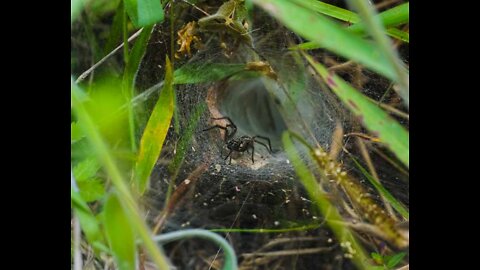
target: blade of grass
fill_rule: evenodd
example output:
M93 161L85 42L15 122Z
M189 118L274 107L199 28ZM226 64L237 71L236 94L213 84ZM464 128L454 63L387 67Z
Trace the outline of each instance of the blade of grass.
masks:
M378 19L383 27L390 28L404 24L409 22L409 2L402 4L382 12L374 16L378 16ZM363 32L366 27L364 22L359 22L347 28L353 32Z
M336 207L331 204L327 198L325 192L318 183L314 175L307 167L302 160L293 142L290 137L290 133L286 130L282 136L282 140L286 153L294 168L297 175L307 191L310 197L315 203L315 204L322 213L326 222L332 230L340 242L343 243L349 242L355 253L353 257L353 261L358 268L363 269L369 269L368 258L364 250L354 237L351 231L346 227L339 223L344 221Z
M129 220L129 218L115 193L111 193L107 198L104 207L104 223L106 235L117 264L118 269L123 270L134 270L136 265L135 260L136 248L134 231Z
M238 73L245 69L245 64L225 64L210 63L198 65L194 64L190 65L185 65L174 71L174 84L191 84L209 82L217 81Z
M73 187L71 189L71 202L73 210L79 221L82 229L88 241L93 247L95 252L102 251L108 251L108 248L104 245L105 241L103 237L102 233L100 229L100 225L92 212L78 191L75 191Z
M354 155L350 155L350 157L354 162L358 169L359 168L361 172L369 181L375 188L379 193L385 197L395 210L397 210L404 218L408 220L409 218L409 213L407 209L397 200L396 200L394 196L373 178L371 174L352 156Z
M84 137L84 135L82 131L77 122L71 122L71 144L72 144L80 140Z
M158 100L151 114L144 131L140 143L140 148L137 161L135 166L136 184L139 192L143 193L147 186L150 175L162 149L173 114L174 106L173 71L168 55L165 63L166 71L164 87L160 93Z
M168 172L169 170L171 176L169 186L166 195L165 203L169 201L173 186L179 170L181 165L183 161L188 147L201 116L206 108L205 103L199 103L195 108L193 112L190 117L188 124L180 139L176 149L176 152L171 162L168 167Z
M311 10L331 17L337 19L350 23L358 23L360 20L357 14L351 11L329 4L325 3L321 1L313 0L294 0L292 1L302 6Z
M405 42L409 43L409 33L398 29L396 28L391 28L387 29L387 34Z
M94 123L87 111L84 105L79 99L81 95L82 91L74 82L72 77L71 86L71 103L87 138L92 146L99 160L103 165L117 191L121 202L128 211L129 218L131 219L132 224L136 231L140 236L146 249L157 266L161 269L168 269L168 264L163 254L152 240L151 235L141 215L138 207L116 164L100 134L96 128Z
M125 0L125 8L133 24L137 27L142 27L155 24L154 23L163 21L164 17L164 13L163 8L160 1L156 0Z
M108 53L115 49L115 48L120 41L121 41L123 30L124 19L125 19L123 15L125 11L123 1L120 1L114 16L110 32L107 43L106 42L105 49L104 48L105 53Z
M409 104L409 87L408 74L396 51L393 47L390 41L385 34L385 29L380 20L373 5L367 0L351 0L347 2L357 10L362 19L362 23L365 24L366 29L375 40L381 54L389 63L389 66L394 69L396 81L400 87L399 93L408 108ZM408 15L408 5L406 8Z
M391 64L380 52L378 46L350 33L341 26L322 15L310 10L304 8L286 0L254 0L255 3L296 33L323 46L327 49L344 57L357 61L366 67L394 81L399 81L400 79L394 68Z
M352 112L353 114L357 116L361 123L371 132L373 136L377 137L408 167L409 165L409 132L385 112L362 94L347 83L341 78L330 72L322 65L314 60L311 56L304 54L305 58L314 68L332 90Z
M224 261L223 270L237 270L238 268L237 258L234 250L228 242L223 238L217 234L207 230L199 229L188 229L179 231L167 233L160 235L154 237L154 240L161 243L167 243L173 241L185 239L195 237L206 239L214 242L220 246L223 249L225 257Z
M322 14L353 24L345 29L348 31L354 33L363 33L365 26L360 22L360 18L356 13L334 6L314 0L296 0L294 1L306 7L308 7ZM396 28L395 27L409 22L409 7L408 2L395 7L378 14L379 18L386 29L388 28L386 32L388 35L406 42L409 42L409 34ZM292 47L289 49L298 49L309 50L322 48L323 46L315 42L310 41Z
M71 23L76 19L81 12L83 8L90 0L71 0Z
M215 232L237 233L241 232L246 233L281 233L295 231L302 231L311 230L319 228L322 224L314 224L312 225L308 225L296 227L288 228L271 229L271 228L246 229L240 228L226 228L210 229L210 231Z
M136 41L129 56L128 62L125 68L122 85L124 95L126 98L127 109L129 124L130 138L131 148L133 152L137 152L134 117L133 106L132 100L135 95L135 91L134 82L142 59L145 53L149 38L153 29L153 26L145 26L140 35Z

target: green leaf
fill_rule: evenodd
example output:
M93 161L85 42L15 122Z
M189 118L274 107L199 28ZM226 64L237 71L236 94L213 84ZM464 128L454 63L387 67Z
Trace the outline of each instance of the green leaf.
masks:
M78 124L77 122L72 122L71 125L71 142L72 144L78 141L84 137L86 137L85 136L81 128Z
M168 269L168 265L163 253L153 241L147 226L145 223L143 214L139 210L135 200L126 181L125 181L121 172L113 158L107 145L104 141L85 105L81 102L80 89L74 82L73 78L71 78L71 102L75 113L79 120L88 140L92 146L93 151L104 166L105 170L119 194L121 199L128 211L131 220L138 234L141 238L144 246L148 253L159 269Z
M119 3L114 16L109 35L108 40L105 46L105 53L107 54L114 50L120 43L122 38L123 27L125 15L124 17L124 4L123 0L119 2Z
M364 33L365 26L360 21L360 17L356 13L315 0L294 0L299 4L325 15L353 24L345 29L348 31L354 33ZM395 28L395 27L409 22L409 3L405 3L385 11L384 11L378 15L384 27L387 28L386 33L391 36L405 42L409 42L409 37L408 33ZM289 49L297 49L310 50L324 47L317 43L309 41L292 47Z
M350 33L341 26L320 14L304 8L286 0L254 0L254 2L280 21L286 26L298 34L325 47L327 49L344 57L357 61L366 67L381 74L394 81L399 81L400 79L391 63L382 53L376 44L367 41L356 35Z
M351 11L332 5L316 0L296 0L292 1L300 5L313 11L344 21L350 23L358 23L360 20L357 14Z
M194 132L202 115L206 108L205 103L200 103L196 105L191 115L187 125L177 145L176 152L171 162L168 167L169 172L174 176L182 163L186 152L189 146Z
M131 101L135 94L134 84L135 78L138 72L141 61L145 53L151 33L153 29L153 25L144 27L140 35L136 41L134 46L129 56L129 60L125 68L123 80L122 84L123 86L124 95L126 99L129 127L130 141L131 148L134 153L137 149L135 131L133 105Z
M165 64L166 70L164 87L160 93L159 98L150 116L140 142L140 148L137 161L135 166L135 170L138 192L143 193L148 183L149 177L160 154L165 139L167 134L173 114L174 108L174 100L173 77L172 67L169 59L167 55Z
M78 163L73 169L73 173L76 180L77 181L81 181L94 177L97 172L100 168L101 167L96 158L88 158Z
M377 15L385 28L389 28L401 25L409 22L409 2L402 4L387 10ZM348 29L353 32L361 32L365 30L365 26L361 21L349 27Z
M367 98L357 90L351 86L338 76L328 71L324 66L317 62L311 57L305 54L305 57L332 90L352 112L366 128L370 131L373 136L378 137L408 168L409 164L409 135L408 131L374 103Z
M82 229L88 241L94 248L97 252L100 249L104 250L108 249L103 245L104 241L103 236L100 229L100 225L85 201L83 199L79 192L74 191L73 186L71 189L71 199L72 207L75 213L79 220Z
M104 206L104 222L106 234L112 251L116 261L119 270L135 270L135 260L136 248L134 231L131 225L129 218L121 204L116 194L110 194L108 197Z
M390 269L393 268L400 263L405 256L406 254L405 252L401 252L397 254L392 256L392 257L388 259L387 263L387 267Z
M380 265L384 263L383 260L383 256L378 253L374 252L372 252L371 255L372 258L375 262L376 263Z
M398 29L396 28L391 28L387 29L387 34L403 41L409 43L409 33Z
M87 202L92 202L98 200L104 196L105 192L105 188L103 184L103 181L99 178L89 178L91 179L86 179L82 181L77 181L77 184L81 195L83 199Z
M217 81L233 75L245 70L245 64L225 64L210 63L206 64L200 64L202 65L195 64L185 65L174 71L174 84L193 84L200 83Z
M163 8L159 0L124 0L126 10L131 19L133 23L136 27L142 27L155 24L155 23L163 21L164 17L164 13Z

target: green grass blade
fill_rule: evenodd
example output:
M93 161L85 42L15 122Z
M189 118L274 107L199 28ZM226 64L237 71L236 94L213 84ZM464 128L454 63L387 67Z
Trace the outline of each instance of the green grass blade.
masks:
M81 100L84 95L80 88L75 84L72 77L71 84L71 100L72 106L81 126L97 157L104 167L117 191L122 203L128 211L129 217L136 231L140 236L146 249L157 266L161 269L168 269L168 265L164 256L152 240L151 235L142 217L134 199L107 146L96 127L93 120Z
M353 261L358 268L363 269L368 269L370 266L364 250L353 236L351 231L346 227L339 224L343 219L335 206L333 206L327 198L326 194L318 183L314 175L307 167L302 160L294 144L290 137L290 133L287 131L282 134L282 140L285 151L295 170L295 171L310 197L315 203L318 208L322 213L327 223L334 233L340 242L350 242L352 247L356 252L355 256L353 256Z
M80 127L77 122L72 122L71 125L71 144L72 144L80 140L84 137L84 135Z
M305 57L332 90L352 112L360 121L374 136L379 138L408 168L409 164L409 132L374 103L368 99L362 94L351 86L338 76L329 72L324 66L317 62L311 57L305 54Z
M95 158L88 158L78 163L73 169L73 173L76 180L79 181L87 179L94 177L100 168L101 167L100 165Z
M71 189L71 203L75 214L78 218L82 229L89 243L93 246L95 251L103 250L104 251L109 249L104 245L105 241L101 232L99 223L85 201L83 199L79 192L75 191L73 187Z
M128 62L125 68L123 80L122 84L123 89L126 100L129 125L130 138L131 148L134 153L137 149L136 140L134 118L132 99L135 95L134 81L140 65L142 59L145 53L146 48L153 28L153 26L145 26L142 31L130 53Z
M82 10L84 6L90 0L71 0L71 22L72 22L78 17Z
M409 83L408 74L403 62L399 59L398 54L391 44L390 39L385 34L385 29L380 20L379 16L376 16L376 11L373 5L367 0L350 0L349 3L358 11L367 30L375 41L382 57L388 61L390 67L392 67L395 73L395 81L399 84L400 88L399 93L406 105L409 106ZM407 10L408 12L408 5Z
M207 230L199 229L189 229L167 233L160 235L154 237L154 240L161 243L167 243L172 241L185 239L195 237L206 239L214 242L220 246L224 252L225 257L223 266L222 270L237 270L238 268L237 258L234 250L228 242L223 238L217 234L214 233Z
M79 191L82 197L85 202L92 202L99 199L104 195L105 191L104 187L103 182L100 178L95 177L97 172L101 167L95 158L87 158L76 165L73 169L73 173L76 180Z
M180 139L177 145L176 152L171 162L168 167L171 177L166 196L165 201L166 202L165 207L169 204L166 203L169 201L171 193L173 188L174 182L178 174L178 172L183 161L194 132L201 117L206 108L205 103L199 103L195 108L193 112L190 116L187 126Z
M123 270L135 270L135 261L136 248L134 231L132 227L128 216L122 206L117 196L113 193L107 197L104 207L104 223L106 235L117 264L118 269Z
M125 11L124 10L124 1L120 1L114 16L110 31L110 33L104 50L105 54L107 54L114 50L120 43L122 39L123 31L123 27L125 16L123 16Z
M409 33L398 29L396 28L390 28L388 29L387 30L387 34L398 39L403 41L409 43Z
M210 63L208 64L200 64L202 65L195 64L189 65L185 65L176 70L174 74L174 84L191 84L209 82L217 81L238 73L245 69L245 64L224 64Z
M174 100L173 77L172 67L169 59L167 55L166 60L166 69L165 82L156 104L151 114L144 131L140 143L140 148L135 168L136 181L137 187L140 193L144 192L147 186L150 175L159 156L170 125L174 109Z
M392 269L402 261L402 259L406 256L406 252L400 252L400 253L393 255L387 262L387 267L390 269Z
M398 29L396 28L390 28L386 30L386 34L395 38L403 41L409 43L409 33ZM311 50L316 49L323 48L323 46L318 44L318 43L310 41L293 46L292 46L288 49L293 50Z
M346 30L355 33L363 33L365 26L360 21L359 16L353 12L315 0L296 0L294 1L317 12L347 22L354 24L346 28ZM409 42L408 33L395 28L395 27L409 22L409 3L405 3L383 12L378 15L384 27L388 28L386 32L388 35L406 42ZM297 49L310 50L324 47L323 46L315 42L310 41L292 47L289 49Z
M352 23L358 23L360 20L357 14L351 11L332 5L316 0L294 0L292 1L302 6L311 10L331 17L337 19L347 22Z
M369 181L382 196L384 196L387 201L391 204L393 208L399 212L404 218L408 220L409 218L409 213L407 209L397 200L396 200L394 196L372 177L372 175L352 156L350 156L351 158L362 173Z
M405 24L409 22L409 2L402 4L387 10L377 15L379 20L380 20L382 25L386 28L390 28ZM363 22L359 22L347 28L349 31L356 32L363 32L365 28L365 24Z
M314 224L310 225L307 225L295 227L283 228L274 229L270 228L255 228L251 229L237 228L225 228L211 229L209 230L213 232L234 233L266 233L280 233L296 231L304 231L316 229L320 227L322 225L318 224Z
M160 1L156 0L125 0L125 7L130 18L133 24L137 27L144 27L149 25L153 25L155 23L163 21L164 17L164 13L163 8Z
M286 26L298 34L325 47L326 49L345 57L357 61L366 67L381 74L394 81L399 81L400 79L390 61L387 60L376 45L367 41L356 35L351 34L341 26L320 14L304 8L286 0L254 0L254 2L280 21Z

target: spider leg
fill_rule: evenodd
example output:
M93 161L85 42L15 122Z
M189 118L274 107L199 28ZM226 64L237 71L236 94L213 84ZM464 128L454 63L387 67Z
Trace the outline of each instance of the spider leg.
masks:
M265 146L270 153L272 153L272 149L270 140L269 138L257 135L252 138L253 140L254 141L261 144ZM268 144L269 147L267 147L264 143L260 143L262 142L256 140L256 138L258 138L262 139L267 140Z
M252 154L251 159L252 157L252 162L254 165L254 145L252 142L249 148L253 149L252 150Z
M230 135L229 133L226 140L229 139L233 138L237 131L237 127L229 117L222 117L218 118L210 118L213 120L221 120L225 119L230 123L225 126L228 127L232 127L233 130Z
M216 125L212 126L208 128L202 130L202 131L206 131L210 130L214 128L218 128L224 130L225 132L225 139L224 137L225 142L227 142L231 135L229 133L228 129L225 127L219 125Z
M229 164L231 164L231 159L232 159L231 155L233 151L234 150L230 150L230 151L226 157L223 159L225 160L229 157L230 157Z
M267 145L259 141L253 141L255 142L264 146L265 146L266 149L271 153L272 153L270 149L268 149Z

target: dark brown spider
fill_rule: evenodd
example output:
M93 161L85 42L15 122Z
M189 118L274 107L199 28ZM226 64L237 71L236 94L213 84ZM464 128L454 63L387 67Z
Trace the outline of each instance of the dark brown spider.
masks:
M252 163L254 163L254 150L255 152L254 144L255 142L262 145L266 147L270 154L272 151L271 144L269 138L257 135L252 137L248 136L242 136L237 138L233 138L237 131L237 127L229 117L223 117L219 118L210 118L216 120L220 120L224 119L228 120L229 124L224 127L219 125L215 125L205 129L202 131L207 131L214 128L219 128L225 130L225 142L227 147L230 151L224 159L226 160L230 156L229 164L231 164L231 159L232 159L231 155L233 151L242 152L248 151L250 148L252 151ZM268 146L264 143L257 140L257 138L267 140ZM233 129L230 133L229 128Z

